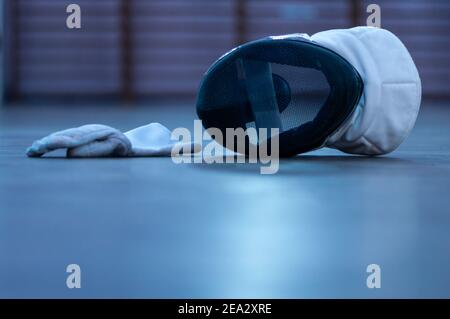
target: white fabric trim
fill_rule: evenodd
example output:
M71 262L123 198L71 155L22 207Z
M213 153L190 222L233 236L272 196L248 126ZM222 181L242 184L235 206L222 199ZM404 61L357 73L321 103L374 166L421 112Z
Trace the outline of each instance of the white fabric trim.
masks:
M421 101L421 81L415 65L408 51L399 39L393 34L387 30L371 27L357 27L352 29L332 30L321 32L311 36L311 40L334 51L342 56L357 69L364 83L364 92L356 111L328 141L326 146L338 149L348 153L368 155L377 155L389 153L397 148L409 134L413 127L417 117Z

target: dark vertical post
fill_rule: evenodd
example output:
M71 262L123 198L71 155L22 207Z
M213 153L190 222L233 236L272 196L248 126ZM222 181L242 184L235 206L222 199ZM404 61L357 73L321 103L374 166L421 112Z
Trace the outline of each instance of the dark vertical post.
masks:
M361 12L362 7L361 0L349 0L350 4L350 19L351 27L359 26L360 24L360 19L362 11Z
M132 67L133 69L132 60L132 40L131 13L131 4L132 0L122 0L120 9L121 19L121 80L122 86L121 91L122 97L125 102L132 102L133 98L133 86Z
M247 40L247 0L234 0L234 19L235 23L234 27L235 37L235 46L245 43Z

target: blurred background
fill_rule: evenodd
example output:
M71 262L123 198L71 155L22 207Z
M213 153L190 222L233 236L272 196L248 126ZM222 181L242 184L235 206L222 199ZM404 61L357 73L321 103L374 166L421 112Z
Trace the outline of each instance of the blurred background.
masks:
M3 104L43 101L70 101L77 100L77 104L105 100L128 104L145 100L148 104L157 99L194 100L202 75L211 63L225 52L241 43L269 35L300 32L312 34L326 29L343 28L366 24L368 6L372 1L352 0L111 0L4 0L2 4L3 16ZM381 26L397 34L410 51L422 77L424 97L440 99L450 97L448 86L450 79L450 0L407 0L397 1L379 0L375 3L381 6ZM73 2L79 4L82 11L82 29L67 29L66 24L66 7Z
M307 33L366 24L369 1L341 0L0 0L2 72L0 116L0 297L78 297L237 298L450 297L450 197L447 190L450 177L450 54L450 0L376 0L381 9L381 26L397 34L410 51L422 78L424 100L417 123L410 137L394 153L381 157L357 157L326 149L282 161L279 173L269 176L259 174L259 165L242 164L206 165L176 165L168 158L93 159L65 160L63 151L41 159L28 159L24 151L35 140L55 131L90 123L106 124L123 131L152 122L161 122L170 129L181 127L193 128L196 92L203 74L211 63L228 50L243 42L274 34ZM366 285L366 266L374 262L383 268L382 289L368 289ZM65 268L72 263L80 264L83 274L82 289L67 289ZM66 7L73 1L81 6L81 29L68 29Z

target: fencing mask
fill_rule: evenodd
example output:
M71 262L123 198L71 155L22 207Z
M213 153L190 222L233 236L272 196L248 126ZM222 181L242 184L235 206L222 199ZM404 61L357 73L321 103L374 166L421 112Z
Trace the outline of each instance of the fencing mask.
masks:
M410 55L400 40L389 31L371 27L356 28L321 32L310 37L304 34L269 37L242 45L228 52L212 65L206 73L200 87L197 104L197 113L206 129L217 128L226 136L225 129L274 128L279 130L279 155L292 156L326 146L352 154L377 155L389 153L398 147L412 129L419 110L421 98L421 83L418 72ZM259 137L259 141L272 139L268 136ZM221 141L224 146L228 145L226 138Z

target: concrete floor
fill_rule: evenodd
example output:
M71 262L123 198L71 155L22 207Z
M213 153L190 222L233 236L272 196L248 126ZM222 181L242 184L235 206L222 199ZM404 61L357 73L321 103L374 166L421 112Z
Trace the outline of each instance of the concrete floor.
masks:
M277 175L259 175L259 165L244 164L212 165L191 164L177 165L167 158L111 159L63 159L61 151L50 158L30 159L25 157L24 150L33 140L55 130L96 122L127 129L157 120L172 129L178 126L192 127L193 109L170 106L125 108L103 106L74 108L67 106L56 107L22 106L3 108L0 112L0 297L56 297L233 298L374 297L450 297L450 105L425 103L412 136L395 152L388 156L373 158L347 156L331 150L319 151L283 161ZM66 266L72 263L80 264L82 272L82 289L66 288ZM381 289L367 289L366 284L366 265L378 263L382 270Z

